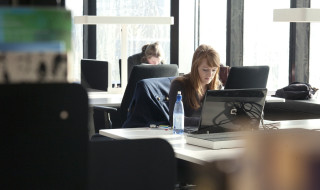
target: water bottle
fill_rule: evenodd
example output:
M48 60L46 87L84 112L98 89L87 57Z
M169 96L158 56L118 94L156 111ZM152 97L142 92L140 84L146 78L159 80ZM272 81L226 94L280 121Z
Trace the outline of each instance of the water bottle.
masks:
M182 99L181 91L179 91L178 90L177 97L174 108L173 113L173 130L174 134L183 134L184 130L184 111Z

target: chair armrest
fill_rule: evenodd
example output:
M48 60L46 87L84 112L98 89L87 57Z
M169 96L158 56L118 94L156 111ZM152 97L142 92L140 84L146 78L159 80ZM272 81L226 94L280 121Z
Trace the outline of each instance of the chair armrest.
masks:
M92 107L96 110L103 111L108 113L112 113L117 112L118 109L113 107L103 106L98 106L96 105Z
M95 110L102 111L104 112L104 118L105 126L108 130L108 128L111 129L112 127L112 122L110 117L110 113L115 113L119 110L117 108L104 106L93 106L94 111Z

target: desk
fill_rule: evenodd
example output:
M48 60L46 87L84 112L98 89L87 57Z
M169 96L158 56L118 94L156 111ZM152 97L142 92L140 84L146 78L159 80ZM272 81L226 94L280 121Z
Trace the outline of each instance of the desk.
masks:
M156 128L129 128L127 129L106 129L98 131L100 134L111 138L118 139L132 139L155 138L162 138L168 141L172 146L175 152L177 158L189 162L199 165L203 165L211 161L223 159L234 158L238 156L243 152L243 148L227 149L214 150L196 146L190 145L186 143L184 135L177 135L172 133L172 130L167 130ZM300 128L309 129L313 130L320 129L320 119L312 119L308 120L297 120L283 121L279 122L279 129L294 128Z
M167 130L155 128L130 128L126 129L106 129L98 131L100 134L111 138L118 139L132 139L155 138L162 138L168 141L172 146L175 152L177 158L193 163L202 165L208 162L219 159L231 158L241 153L241 149L228 149L214 150L187 144L186 143L184 135L177 135L172 133L172 130Z
M100 91L88 91L89 106L88 115L88 122L89 136L91 139L91 136L95 134L95 130L96 126L94 125L93 110L93 106L102 106L111 107L120 108L121 103L123 95L124 94L111 94L106 92Z
M97 105L102 106L119 107L120 107L121 102L122 100L123 94L109 94L106 92L88 92L89 104L89 106Z

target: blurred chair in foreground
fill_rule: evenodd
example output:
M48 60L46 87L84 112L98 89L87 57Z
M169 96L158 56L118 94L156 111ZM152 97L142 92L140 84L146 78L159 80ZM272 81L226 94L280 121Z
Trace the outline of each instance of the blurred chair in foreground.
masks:
M88 121L88 97L86 92L80 84L61 84L22 84L0 85L0 123L1 129L0 138L1 143L0 147L1 151L0 162L0 189L87 189L87 165Z
M138 140L126 140L104 141L94 141L90 142L89 173L89 189L94 190L106 189L119 190L126 190L130 189L135 190L174 190L176 179L176 162L174 152L170 144L166 141L162 139L140 139Z

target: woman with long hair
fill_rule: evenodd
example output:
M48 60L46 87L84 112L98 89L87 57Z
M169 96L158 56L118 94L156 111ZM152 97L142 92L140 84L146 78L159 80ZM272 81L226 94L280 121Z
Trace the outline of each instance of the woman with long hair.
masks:
M160 46L158 42L154 42L156 43L152 43L144 45L141 49L141 53L136 54L129 57L128 58L128 79L130 75L132 70L135 65L146 64L155 65L164 64L164 54L161 46Z
M198 126L200 118L201 111L203 99L205 94L207 90L215 90L220 89L219 71L220 69L220 58L218 53L211 46L207 45L200 45L196 50L193 55L192 63L191 72L185 75L178 77L172 81L170 89L169 98L169 107L170 125L173 126L173 111L178 91L181 91L184 106L185 122L184 120L185 126Z

